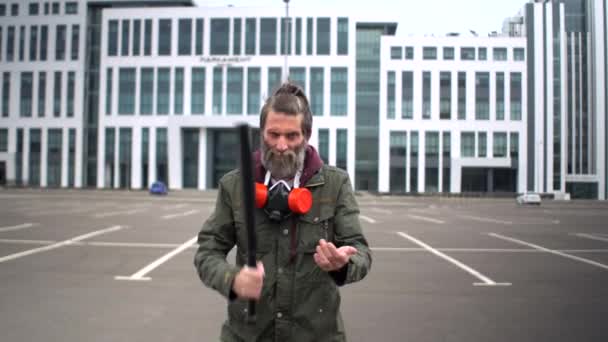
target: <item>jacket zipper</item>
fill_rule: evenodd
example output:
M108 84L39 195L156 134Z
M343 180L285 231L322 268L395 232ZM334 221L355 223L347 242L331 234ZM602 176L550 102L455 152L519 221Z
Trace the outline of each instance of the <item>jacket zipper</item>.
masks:
M326 220L322 222L323 229L324 231L325 239L328 243L329 242L328 237L328 221Z

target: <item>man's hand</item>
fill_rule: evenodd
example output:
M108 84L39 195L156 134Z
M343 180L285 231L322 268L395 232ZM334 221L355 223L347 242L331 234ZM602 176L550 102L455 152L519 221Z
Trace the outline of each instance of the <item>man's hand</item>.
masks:
M351 256L357 254L357 249L351 246L343 246L337 249L334 244L321 239L318 246L316 248L316 252L313 257L317 265L323 270L328 272L338 270L348 263Z
M264 275L265 274L262 262L258 261L256 268L251 268L247 266L243 267L236 276L233 283L233 291L242 299L252 299L259 300L261 294Z

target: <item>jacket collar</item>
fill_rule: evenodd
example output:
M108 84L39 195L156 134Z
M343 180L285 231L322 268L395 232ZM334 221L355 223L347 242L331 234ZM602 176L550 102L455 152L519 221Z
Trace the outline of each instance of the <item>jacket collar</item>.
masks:
M313 146L308 145L306 150L306 154L304 164L304 168L301 177L300 182L302 186L305 186L310 179L320 170L324 163ZM266 170L263 166L261 160L261 152L259 149L254 152L254 176L256 182L263 183Z

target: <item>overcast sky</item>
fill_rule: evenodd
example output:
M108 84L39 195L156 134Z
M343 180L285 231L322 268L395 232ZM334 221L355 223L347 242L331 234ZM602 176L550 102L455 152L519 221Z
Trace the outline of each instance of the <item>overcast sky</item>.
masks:
M319 8L319 14L330 8L339 9L342 5L368 13L380 13L385 12L399 15L399 31L403 34L433 34L442 35L448 32L467 32L472 29L482 36L492 31L501 31L504 18L516 15L528 0L290 0L290 7L298 7L302 6ZM193 0L200 6L224 6L233 5L237 7L252 6L258 7L273 6L284 8L284 2L280 0Z

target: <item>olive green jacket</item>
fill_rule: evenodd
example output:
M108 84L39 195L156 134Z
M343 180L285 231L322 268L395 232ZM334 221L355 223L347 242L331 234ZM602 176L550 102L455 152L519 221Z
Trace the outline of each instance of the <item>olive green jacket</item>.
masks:
M347 173L337 168L324 165L304 184L312 193L313 201L312 208L307 214L290 218L281 223L271 222L262 209L255 209L257 248L256 259L264 263L265 273L261 297L256 306L257 319L255 324L247 323L247 300L236 299L232 286L235 276L247 259L247 236L242 205L241 174L237 169L227 174L220 180L215 210L205 223L198 236L199 249L196 253L194 263L200 278L205 285L216 290L228 299L228 318L221 330L221 341L255 342L262 341L300 341L304 342L347 341L339 308L340 302L339 286L363 279L371 268L371 253L360 226L358 206ZM339 271L325 272L316 265L313 256L320 239L332 241L338 246L351 245L359 252L350 258L349 263ZM226 262L226 256L236 244L236 266Z

